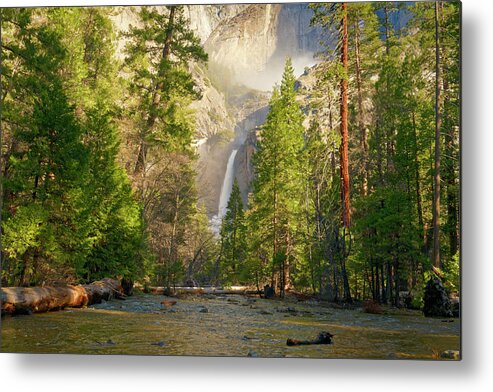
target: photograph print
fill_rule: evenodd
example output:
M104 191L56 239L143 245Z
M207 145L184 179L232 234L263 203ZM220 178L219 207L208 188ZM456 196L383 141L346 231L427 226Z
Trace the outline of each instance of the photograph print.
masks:
M0 87L1 147L0 175L1 247L1 352L189 356L268 357L439 360L461 360L460 280L461 262L460 136L461 132L461 3L456 1L382 2L97 6L1 7Z

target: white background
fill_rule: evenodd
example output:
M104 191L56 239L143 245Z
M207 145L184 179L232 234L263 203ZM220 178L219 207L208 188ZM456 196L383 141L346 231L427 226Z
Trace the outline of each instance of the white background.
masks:
M248 391L252 392L309 391L416 391L493 391L492 307L490 286L493 281L492 260L490 249L493 244L492 232L489 228L493 225L491 189L492 185L493 130L489 122L493 109L491 97L493 66L492 58L493 40L493 2L489 0L463 0L463 172L462 176L463 196L463 294L462 298L463 332L463 362L453 362L346 360L307 360L289 359L275 360L244 358L208 358L48 355L28 355L0 354L0 385L2 390L63 391L136 391L140 392L163 391ZM139 0L88 0L52 1L0 0L0 6L43 5L138 4ZM140 0L144 3L160 4L164 1Z

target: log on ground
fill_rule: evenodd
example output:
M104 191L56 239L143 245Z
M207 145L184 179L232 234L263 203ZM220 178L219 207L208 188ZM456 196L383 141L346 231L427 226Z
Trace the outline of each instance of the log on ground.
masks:
M286 342L288 346L309 345L330 344L332 344L332 338L334 335L328 332L320 332L318 336L315 340L298 340L289 338Z
M150 287L149 290L151 294L166 295L171 294L175 295L184 294L194 294L198 295L203 294L228 295L258 295L262 293L261 291L255 290L250 289L244 286L235 286L226 289L222 288L210 287L176 287L169 290L165 287Z
M23 314L35 312L37 313L58 310L67 307L80 307L89 305L99 303L103 300L109 300L113 298L124 298L123 290L118 280L107 278L88 285L84 285L59 287L9 287L0 289L1 314Z

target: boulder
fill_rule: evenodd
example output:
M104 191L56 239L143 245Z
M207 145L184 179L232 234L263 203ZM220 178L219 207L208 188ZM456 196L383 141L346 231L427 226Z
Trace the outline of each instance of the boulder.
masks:
M275 295L275 293L274 288L270 287L270 285L265 285L264 288L264 298L269 299L273 298Z
M404 307L408 309L412 309L413 305L412 306L413 298L413 297L410 291L400 291L399 294L399 303L404 305Z
M457 360L457 361L461 359L460 356L460 352L456 350L446 350L440 354L440 358L443 359L453 360Z
M126 278L122 278L121 282L121 286L123 290L123 293L127 296L132 296L133 294L134 285L134 281L131 279Z
M451 309L454 317L460 317L460 298L457 293L455 293L449 296L449 297L451 304Z
M426 285L424 295L424 301L423 312L426 317L453 317L450 300L440 278L435 276L430 279Z
M193 279L189 278L191 279L189 279L184 282L184 286L187 287L197 287L199 286L197 282Z

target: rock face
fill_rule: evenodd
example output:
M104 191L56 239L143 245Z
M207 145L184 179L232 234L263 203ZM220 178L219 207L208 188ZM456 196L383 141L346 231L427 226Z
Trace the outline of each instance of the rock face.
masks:
M252 177L250 168L253 148L248 142L248 136L251 130L264 123L268 112L268 102L271 95L262 92L240 89L240 94L230 95L227 101L224 94L220 92L213 86L209 86L206 90L202 99L191 105L196 109L197 127L202 139L197 140L199 157L197 167L197 187L200 201L204 204L210 218L218 213L218 204L227 164L232 149L238 149L234 163L234 175L238 180L244 204L246 207L249 188L249 183ZM244 151L248 146L252 147L248 151Z
M310 24L313 13L309 8L307 3L283 4L279 17L279 51L282 53L292 53L294 58L299 54L304 55L308 53L313 53L320 50L319 41L320 41L321 31L319 28L313 27Z
M190 21L192 30L197 34L203 45L211 34L221 22L223 22L232 18L241 12L249 6L248 4L212 5L185 5L185 13L188 17Z
M233 18L219 25L206 42L204 47L209 54L211 65L222 70L222 72L228 72L236 81L245 82L251 77L251 73L259 73L264 70L268 61L275 51L277 43L277 22L282 5L276 4L255 4L248 7Z
M246 4L231 4L229 5L184 5L184 13L190 22L190 27L200 39L203 45L219 24L232 18L250 6ZM139 19L137 14L142 6L122 6L111 18L115 27L117 32L127 31L130 25L139 26ZM121 55L123 51L125 41L121 39L118 42L118 48L117 52ZM166 12L165 6L154 6L159 10Z
M253 176L252 158L256 148L257 138L256 136L259 131L259 126L265 122L269 110L268 103L270 95L258 93L253 95L239 107L241 108L236 114L237 121L235 131L238 136L237 140L240 145L238 149L234 166L234 172L238 183L244 206L246 207L248 202L248 195L251 190L251 183Z
M452 317L451 303L441 281L438 277L432 277L428 282L425 288L424 299L424 304L423 311L425 316L430 317Z
M253 180L254 176L252 161L253 155L255 153L257 144L257 137L260 132L259 128L254 128L249 132L244 142L239 149L235 163L235 175L237 179L244 206L247 206L248 202L248 195L251 191L251 181Z
M233 135L235 124L234 119L228 111L228 107L224 93L220 92L211 82L204 69L206 67L195 64L192 67L192 75L195 83L200 92L201 97L200 100L194 101L190 106L195 113L196 123L196 144L201 145L206 141L200 142L203 139L211 139L214 135L227 134Z
M250 87L266 91L270 91L275 82L280 80L285 59L289 55L292 59L296 71L299 75L305 66L314 64L313 55L319 48L319 41L320 31L310 26L310 21L312 13L307 4L252 4L232 18L220 23L207 40L204 47L209 54L211 66L219 70L233 80Z

